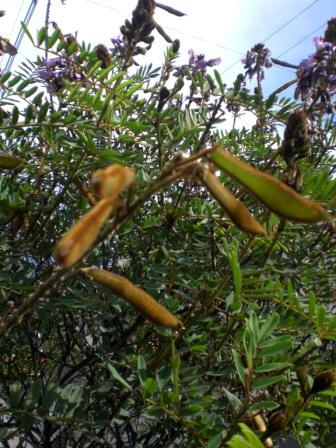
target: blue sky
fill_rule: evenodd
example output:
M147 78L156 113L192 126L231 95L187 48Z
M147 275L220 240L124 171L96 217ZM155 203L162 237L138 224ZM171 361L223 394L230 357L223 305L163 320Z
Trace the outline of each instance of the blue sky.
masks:
M266 43L272 52L272 56L277 57L322 25L321 29L284 54L281 58L295 64L314 51L312 40L314 35L323 35L324 25L331 16L336 16L336 0L330 0L243 0L161 0L166 4L185 12L187 16L179 18L157 9L156 19L172 37L181 39L181 63L186 63L188 59L187 49L193 48L196 53L204 53L207 58L221 57L222 62L218 69L223 75L224 81L230 84L243 69L239 62L229 69L255 43L262 41L308 6L307 10L268 39ZM134 8L137 0L126 0L122 2L114 0L66 0L64 5L58 0L52 0L50 19L57 22L64 33L74 32L78 31L79 40L91 41L94 45L103 43L109 46L109 38L119 35L119 27ZM1 36L8 37L14 42L19 30L20 22L24 17L32 0L2 0L0 8L6 10L6 16L1 19ZM285 82L294 78L295 74L293 70L274 67L268 71L265 87L268 92ZM29 28L34 35L36 28L43 26L47 0L38 0ZM165 41L158 35L146 63L150 59L156 66L161 64L163 51L166 46ZM25 58L34 58L34 53L29 42L25 37L19 50L16 63ZM5 67L6 57L1 60L1 67ZM141 64L141 56L137 59Z

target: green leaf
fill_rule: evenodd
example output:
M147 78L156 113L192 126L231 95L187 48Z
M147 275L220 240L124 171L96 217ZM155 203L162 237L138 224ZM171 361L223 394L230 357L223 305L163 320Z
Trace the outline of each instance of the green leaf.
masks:
M223 95L224 91L224 87L221 77L220 73L215 69L214 70L214 75L216 79L218 85L220 89L220 91Z
M271 401L261 401L259 402L254 404L249 408L249 412L254 412L262 410L272 410L277 408L280 406L277 402Z
M147 378L146 367L146 363L144 358L140 355L138 357L137 367L139 380L143 387L144 387Z
M273 356L280 353L284 353L290 349L291 349L292 345L292 341L290 337L291 336L283 335L285 336L281 336L273 338L263 342L260 346L260 353L259 353L261 357L266 356Z
M246 377L245 373L243 365L242 365L240 357L236 351L236 350L233 349L232 351L233 355L234 363L238 374L241 381L244 386L245 384Z
M130 385L125 381L117 371L109 362L105 363L105 366L109 371L114 379L116 380L126 388L131 391L132 391L132 389Z
M154 379L150 377L147 377L143 386L144 388L145 394L148 398L149 397L153 396L156 392L158 388L156 383Z
M52 48L59 38L60 36L60 32L59 28L56 28L55 30L49 38L48 40L47 47L48 49Z
M261 341L269 336L278 325L280 319L278 314L274 313L267 320L262 326L260 330L259 337L259 341Z
M31 82L29 79L26 79L24 80L17 86L16 91L19 92L20 92L26 88Z
M170 366L168 365L167 364L156 376L156 381L158 385L159 390L162 391L163 391L165 387L169 382L171 380L172 374L172 370Z
M47 29L44 27L43 27L38 31L37 36L37 42L38 46L42 46L41 45L45 40L47 36Z
M50 103L46 102L40 108L38 112L37 119L38 122L40 123L44 121L48 112L49 108L49 104Z
M34 46L34 40L25 22L21 21L21 24L22 28L29 39Z
M311 400L309 403L310 406L318 407L334 411L336 411L336 408L334 406L327 402L323 401L315 400Z
M266 363L259 366L255 369L255 372L258 373L267 372L276 370L280 369L289 368L293 366L293 364L288 362L275 362L273 363Z
M236 412L238 412L241 407L242 403L241 401L237 396L233 394L227 389L223 387L224 388L222 388L225 395L229 401L231 405Z
M13 87L22 79L20 75L19 77L18 75L16 76L9 81L8 84L7 84L9 88L12 88Z
M0 77L0 84L5 83L11 76L13 74L9 71L5 73Z
M14 106L12 110L11 117L12 117L11 122L12 125L16 125L18 121L19 117L19 110L17 106Z
M239 425L243 434L247 440L251 443L254 448L264 448L262 443L260 440L248 426L242 423L239 424Z
M281 375L277 375L279 376L272 376L256 380L252 385L252 390L254 390L260 388L266 387L275 383L279 382L283 380L283 376Z
M17 407L20 401L21 395L23 391L22 392L22 387L20 383L18 382L17 382L10 385L10 393L8 399L8 403L10 407L15 408Z

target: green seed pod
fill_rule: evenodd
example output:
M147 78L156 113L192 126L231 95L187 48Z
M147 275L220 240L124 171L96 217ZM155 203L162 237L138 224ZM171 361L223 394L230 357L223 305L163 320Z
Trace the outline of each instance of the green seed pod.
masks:
M229 216L234 224L243 231L250 234L259 235L265 235L266 233L264 229L261 225L252 215L242 202L235 198L235 196L228 191L211 171L208 170L200 174L201 181L214 197L219 204Z
M304 197L282 182L270 175L259 171L246 163L238 159L226 150L217 145L215 145L210 155L211 159L216 166L242 185L268 207L273 212L283 218L297 222L308 223L315 223L321 221L328 221L333 222L333 218L322 206L310 199Z
M24 166L25 161L19 157L6 154L2 152L0 152L0 169L14 169L20 166Z

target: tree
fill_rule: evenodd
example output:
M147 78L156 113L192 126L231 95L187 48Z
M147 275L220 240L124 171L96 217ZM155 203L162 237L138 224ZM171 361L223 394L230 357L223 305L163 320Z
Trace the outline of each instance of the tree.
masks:
M18 72L1 75L1 242L1 433L2 446L103 447L216 447L269 446L290 435L302 446L330 446L335 418L334 366L336 329L334 264L336 255L333 217L335 206L334 154L335 144L334 108L336 43L334 18L330 21L324 38L316 41L316 53L300 65L297 72L295 100L279 97L287 85L265 98L263 91L264 69L276 62L262 43L255 46L245 55L245 75L239 75L232 88L225 85L217 71L208 72L217 62L191 52L188 65L177 65L178 41L172 41L154 19L155 2L140 0L130 20L121 27L122 37L114 40L112 51L101 44L94 49L57 29L40 28L36 39L24 28L33 45L45 50L45 57L22 64ZM151 49L154 27L170 42L161 68L138 64L139 57ZM247 111L257 118L252 128L223 128L220 123ZM247 90L247 78L257 77L255 91ZM182 13L160 5L175 15Z

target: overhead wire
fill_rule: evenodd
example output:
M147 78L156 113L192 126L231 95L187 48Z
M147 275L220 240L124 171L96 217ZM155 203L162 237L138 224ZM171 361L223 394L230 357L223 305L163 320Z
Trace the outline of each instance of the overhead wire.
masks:
M38 0L32 0L27 12L23 21L26 25L28 25L31 19L36 7ZM24 36L24 31L22 27L21 27L19 32L13 45L18 50L20 46ZM15 55L8 57L5 67L3 71L5 73L9 71L13 63L15 56Z
M279 58L281 57L290 51L301 43L306 39L311 36L318 31L326 26L326 22L323 23L323 24L305 36L290 47L279 55L276 57Z
M282 25L269 35L261 42L264 43L279 32L281 31L287 26L295 20L313 6L321 0L314 0L314 1L301 10L294 16ZM222 74L226 73L228 71L238 63L239 63L241 59L238 59L223 71L220 73ZM293 49L296 46L312 34L318 30L314 30L314 31L300 41L300 42L293 45ZM278 58L289 51L291 49L287 49L286 51L281 54ZM321 27L317 28L320 29Z

